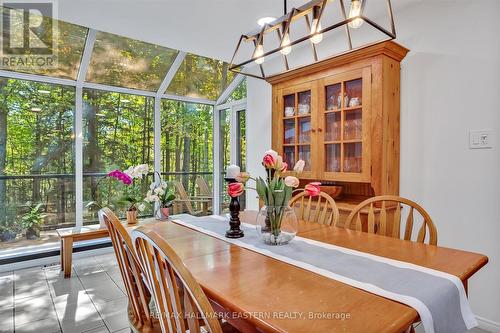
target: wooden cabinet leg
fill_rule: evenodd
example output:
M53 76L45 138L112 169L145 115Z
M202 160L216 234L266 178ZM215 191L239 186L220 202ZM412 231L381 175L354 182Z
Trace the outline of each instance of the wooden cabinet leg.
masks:
M60 244L60 267L63 272L64 270L64 243L63 239L61 239Z
M72 252L73 240L71 237L67 237L64 241L64 251L63 249L64 256L63 261L64 259L64 276L65 278L69 278L71 277L72 263Z

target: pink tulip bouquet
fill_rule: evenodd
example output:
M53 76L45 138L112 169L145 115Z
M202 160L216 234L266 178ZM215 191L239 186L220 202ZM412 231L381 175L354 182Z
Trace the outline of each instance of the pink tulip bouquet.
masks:
M268 150L264 156L262 162L267 174L266 178L259 177L253 178L246 172L241 173L236 177L237 183L229 184L227 189L228 193L232 198L241 195L247 182L251 180L255 181L256 185L255 189L261 199L266 205L263 217L264 222L260 227L261 234L266 234L266 243L273 244L283 243L281 241L282 225L286 215L290 212L289 202L292 196L293 189L299 187L299 179L293 175L285 176L284 174L288 169L288 165L278 153L273 150ZM301 174L306 163L302 160L297 161L293 170L296 175Z

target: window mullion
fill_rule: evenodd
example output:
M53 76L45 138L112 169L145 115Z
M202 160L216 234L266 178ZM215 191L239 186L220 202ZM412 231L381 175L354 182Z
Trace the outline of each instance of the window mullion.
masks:
M75 169L75 210L76 226L83 226L83 89L81 85L77 85L75 93L75 103L74 126L74 145L75 149L74 153Z

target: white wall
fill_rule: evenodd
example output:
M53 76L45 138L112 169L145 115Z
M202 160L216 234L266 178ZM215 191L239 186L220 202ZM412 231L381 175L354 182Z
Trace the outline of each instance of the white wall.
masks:
M412 50L402 62L401 88L401 195L409 197L423 204L439 228L439 245L483 253L489 257L490 263L471 279L469 288L472 307L476 315L500 324L500 213L498 209L500 199L500 61L500 1L492 0L467 1L463 0L443 1L420 1L396 13L396 25L398 33L398 42ZM250 172L261 171L260 162L261 154L270 147L271 93L270 85L249 78L248 85L248 155ZM468 130L491 128L494 132L494 149L468 150ZM500 331L500 325L484 326L486 322L482 320L483 327ZM256 208L255 202L249 202L249 207Z
M261 164L263 153L271 147L271 94L272 96L271 87L266 81L249 77L247 79L247 159L247 170L254 176L260 176L265 177L265 172ZM258 210L258 201L256 191L247 191L247 209Z

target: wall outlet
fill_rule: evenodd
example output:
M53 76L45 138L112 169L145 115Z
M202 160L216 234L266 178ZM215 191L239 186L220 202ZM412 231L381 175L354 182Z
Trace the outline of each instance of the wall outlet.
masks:
M472 149L481 149L492 148L492 130L488 129L484 129L486 130L471 130L469 133L469 148Z

